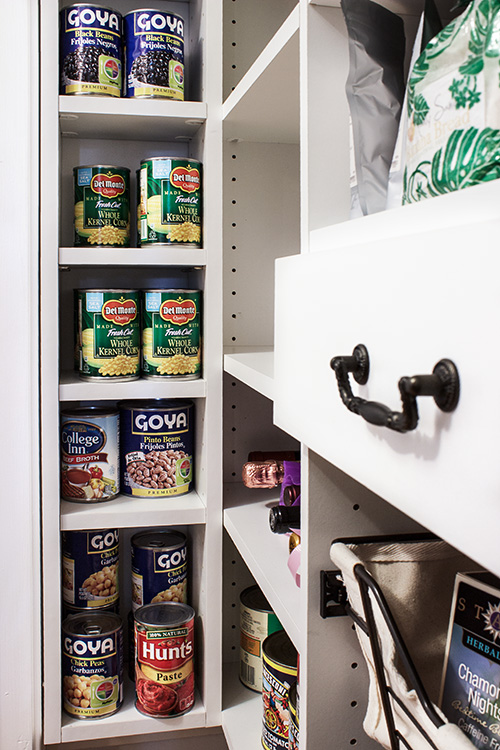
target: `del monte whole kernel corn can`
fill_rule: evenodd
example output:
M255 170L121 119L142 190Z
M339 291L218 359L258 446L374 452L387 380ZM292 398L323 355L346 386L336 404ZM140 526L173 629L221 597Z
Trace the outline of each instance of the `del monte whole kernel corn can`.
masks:
M74 167L74 245L128 247L130 243L130 172L128 168L104 165Z

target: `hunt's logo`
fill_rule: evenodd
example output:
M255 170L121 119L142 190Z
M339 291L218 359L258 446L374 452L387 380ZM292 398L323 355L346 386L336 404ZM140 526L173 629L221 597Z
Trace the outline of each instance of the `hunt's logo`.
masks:
M160 316L162 319L175 325L184 325L190 322L196 318L197 310L195 302L192 300L184 300L180 299L175 301L170 300L163 302L160 308Z
M493 637L494 642L500 635L500 604L495 606L490 603L489 602L488 611L481 613L485 621L484 630Z
M106 174L100 173L93 176L91 182L91 189L96 193L107 198L114 198L121 195L125 192L125 180L119 175L110 173Z
M173 187L178 188L187 193L193 193L200 189L200 171L196 168L194 168L179 166L173 169L170 174L170 181Z
M137 306L134 300L128 299L124 299L123 297L118 300L112 299L104 303L101 313L104 319L117 325L124 326L128 324L137 317Z

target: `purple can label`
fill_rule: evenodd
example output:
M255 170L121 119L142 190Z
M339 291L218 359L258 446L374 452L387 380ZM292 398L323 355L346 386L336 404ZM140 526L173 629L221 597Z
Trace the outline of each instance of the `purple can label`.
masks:
M107 609L115 605L119 598L119 529L113 529L87 531L62 531L62 601L72 609L85 610Z

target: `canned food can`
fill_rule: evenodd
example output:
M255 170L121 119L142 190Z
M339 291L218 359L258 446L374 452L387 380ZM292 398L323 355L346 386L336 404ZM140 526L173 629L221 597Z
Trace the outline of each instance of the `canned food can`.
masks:
M104 613L95 612L70 615L62 622L62 680L63 710L77 719L96 719L111 715L118 711L123 701L123 631L121 618L116 614L110 612Z
M281 624L259 587L255 585L245 589L240 596L240 680L247 687L258 692L262 692L262 645L267 636L276 631L282 629Z
M119 601L119 529L105 529L86 531L62 531L62 597L65 604L75 610L89 610L106 609L114 606Z
M130 172L129 168L106 165L92 165L90 166L78 166L73 169L74 181L74 246L91 246L130 247Z
M78 3L64 8L60 11L60 86L59 93L65 95L81 95L120 96L122 85L122 17L120 13L102 6Z
M201 247L202 231L202 165L198 160L172 157L154 157L141 161L140 176L141 209L140 224L141 247L151 245L173 245L197 248Z
M168 601L187 603L187 542L186 535L179 531L171 529L137 532L131 539L131 551L132 607L133 611L146 604Z
M80 359L79 375L84 380L101 380L105 379L117 381L138 379L140 369L140 291L131 289L79 289L78 294L78 323Z
M289 750L298 750L299 746L299 718L298 713L297 690L297 683L294 683L289 690L289 710L290 714L289 735L289 742L288 746Z
M139 608L135 613L136 706L141 713L156 717L173 717L181 715L190 710L194 703L194 610L186 604L170 602L155 603Z
M166 289L164 290L144 290L142 309L142 374L147 379L159 379L172 378L195 379L201 376L201 294L199 290Z
M138 497L165 497L186 494L192 489L193 478L194 418L194 405L192 401L159 399L145 402L121 402L120 407L121 459L122 493Z
M297 681L297 652L286 632L282 630L269 635L263 643L263 663L262 682L263 709L262 746L268 750L278 750L287 747L289 732L290 717L289 712L289 689Z
M119 410L95 406L61 410L61 497L72 502L95 503L113 499L119 492Z
M126 97L137 97L163 98L177 100L184 100L184 21L180 16L152 9L137 9L124 15L124 30L126 70Z

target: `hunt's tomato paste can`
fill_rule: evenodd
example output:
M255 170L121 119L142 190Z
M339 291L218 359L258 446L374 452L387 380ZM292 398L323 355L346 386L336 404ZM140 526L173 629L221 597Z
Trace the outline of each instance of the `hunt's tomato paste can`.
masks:
M150 716L163 718L180 716L190 710L194 703L194 610L188 605L175 602L163 602L140 607L135 613L135 655L136 707L140 712Z

